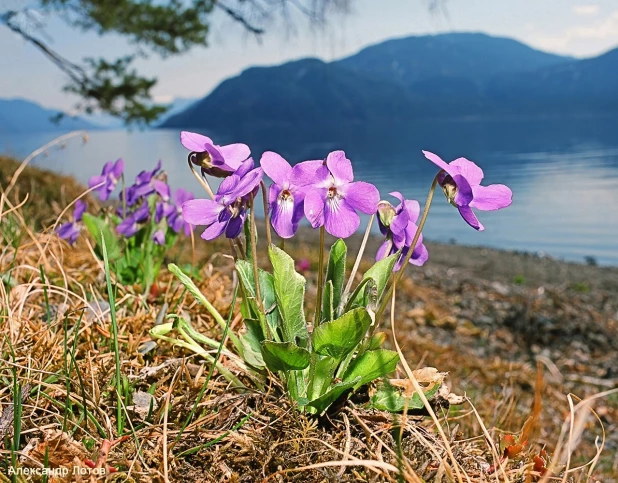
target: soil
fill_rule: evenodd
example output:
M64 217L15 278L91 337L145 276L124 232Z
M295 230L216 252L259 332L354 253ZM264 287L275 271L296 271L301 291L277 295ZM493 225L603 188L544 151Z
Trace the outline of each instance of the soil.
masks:
M487 435L503 452L509 435L526 434L524 449L512 458L500 481L528 481L534 458L545 448L561 469L567 460L561 450L569 439L574 449L569 468L594 462L596 468L587 476L587 466L567 476L569 481L618 481L618 394L618 334L618 268L571 263L532 254L450 244L426 243L431 257L425 267L410 267L398 289L394 331L387 317L382 324L392 346L393 331L411 368L434 367L449 374L448 383L452 392L470 398L465 404L445 409L439 415L460 465L474 482L495 478ZM212 379L200 418L174 450L175 454L203 443L209 446L194 455L164 463L162 442L183 422L209 369L197 360L185 361L186 352L162 343L146 358L137 353L162 308L179 303L195 317L197 329L212 337L220 336L210 317L185 296L180 303L176 286L164 270L157 293L141 305L128 303L138 297L133 287L119 287L118 299L127 301L118 311L126 369L135 377L135 388L145 391L154 384L159 405L171 404L166 427L161 422L140 430L138 440L145 444L139 460L134 439L113 446L105 462L112 467L127 468L137 460L134 481L163 481L163 468L169 465L169 481L366 481L394 480L388 473L376 473L359 466L307 469L295 474L294 468L340 460L344 455L399 464L388 451L396 446L396 418L365 412L360 404L350 403L330 420L316 420L293 412L276 385L241 397L229 391L221 376ZM50 281L67 282L102 300L105 292L100 266L84 240L72 249L47 231L25 236L18 250L0 242L0 270L13 269L14 284L8 300L17 300L33 288L40 263ZM55 372L61 369L62 319L50 324L42 290L18 307L8 303L8 315L0 309L0 328L10 322L25 383L39 384L26 378L30 368ZM114 426L114 398L109 395L109 379L115 369L109 349L109 321L85 321L77 346L77 362L88 385L86 396L73 388L76 403L84 396L99 401L99 411L107 414L106 430ZM420 417L404 423L403 454L411 469L426 481L456 481L431 419ZM172 256L196 261L203 279L198 286L225 315L230 299L232 264L224 256L230 249L225 243L206 244L196 237L196 252L191 254L190 243L179 244ZM82 430L75 432L75 440L64 440L66 433L49 433L58 428L63 414L39 396L30 398L22 441L36 457L40 440L62 440L63 455L69 447L80 455L100 454L106 442L90 427L84 431L95 435L95 453L84 446ZM285 248L298 260L307 257L308 300L316 291L317 233L304 228ZM56 194L46 191L46 204L36 206L36 228L58 214L67 195L54 175L31 173L59 189ZM590 404L577 409L574 427L569 426L571 409L580 399L590 398ZM50 292L51 307L61 313L64 297ZM3 410L12 410L8 386L0 395ZM361 237L349 239L349 267ZM57 383L50 394L64 402L64 384ZM366 259L376 251L379 239L370 237ZM3 382L9 381L12 366L1 363ZM142 370L170 364L155 375L143 375ZM39 250L43 244L52 256L42 262ZM20 194L27 192L33 182L23 179ZM8 437L6 421L2 413L0 431ZM370 266L368 259L361 264L360 274ZM1 346L3 359L8 359L6 346ZM75 407L75 421L81 412Z

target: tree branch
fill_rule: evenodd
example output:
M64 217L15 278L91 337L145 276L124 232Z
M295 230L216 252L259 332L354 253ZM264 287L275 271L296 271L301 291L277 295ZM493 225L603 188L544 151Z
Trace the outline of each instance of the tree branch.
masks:
M223 4L218 0L214 5L222 10L235 21L239 23L249 32L254 34L259 37L264 34L264 29L259 27L254 26L239 12Z

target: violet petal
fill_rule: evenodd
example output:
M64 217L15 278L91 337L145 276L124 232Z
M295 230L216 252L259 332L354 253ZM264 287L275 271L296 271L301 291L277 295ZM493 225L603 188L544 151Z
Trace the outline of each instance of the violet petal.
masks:
M212 140L208 137L200 134L186 131L182 131L180 134L180 140L182 145L187 149L191 151L198 152L205 152L205 144L212 144Z
M290 179L290 183L297 186L304 186L312 184L318 184L327 181L331 175L323 160L309 160L311 161L306 161L296 164L292 169Z
M472 201L473 197L472 189L470 185L464 176L457 174L453 176L453 180L457 186L457 190L454 199L455 204L458 206L466 206Z
M457 173L443 160L437 155L428 151L422 151L426 158L435 164L441 169L445 171L452 176Z
M211 225L202 233L201 238L209 241L214 239L221 235L226 229L227 223L216 222Z
M470 206L458 206L458 209L462 217L470 226L479 231L483 231L484 227L477 218Z
M295 233L298 225L295 226L293 221L296 207L295 201L293 197L289 197L285 199L276 199L274 203L271 204L271 219L273 227L277 233L282 238L291 238Z
M290 180L293 168L291 166L285 159L275 152L267 151L262 156L260 160L260 165L263 169L266 175L276 183L282 187Z
M449 165L458 169L459 174L463 175L471 186L479 185L482 180L484 176L483 170L477 165L473 162L466 159L462 157L463 158L458 158L450 163Z
M235 169L239 167L243 161L250 157L250 149L246 144L237 143L221 146L219 146L219 150L221 153L227 165Z
M375 186L369 183L363 182L353 182L340 189L342 191L347 202L352 208L360 211L366 214L372 214L376 212L380 197L379 192Z
M225 229L225 234L227 238L233 239L237 237L242 233L244 221L243 217L239 215L230 219L227 224L226 231Z
M405 200L404 205L406 213L407 212L409 220L414 223L416 223L419 217L420 213L420 203L416 200Z
M209 225L215 222L218 218L220 213L225 208L214 200L204 199L187 200L182 206L182 216L185 221L193 225Z
M327 189L313 189L306 192L304 204L304 212L306 216L313 228L316 228L324 225L324 208Z
M471 207L482 210L487 211L497 210L509 206L512 202L512 193L511 189L504 185L500 184L494 184L487 186L473 186L472 188L474 199L469 203Z
M338 150L340 151L335 151L328 154L326 161L327 166L334 178L336 184L349 183L353 181L353 171L351 161L346 156L344 151Z
M345 199L341 198L332 198L327 200L325 206L324 215L325 221L324 225L327 232L332 235L339 238L347 238L353 234L358 228L360 224L360 217L353 208L349 205Z

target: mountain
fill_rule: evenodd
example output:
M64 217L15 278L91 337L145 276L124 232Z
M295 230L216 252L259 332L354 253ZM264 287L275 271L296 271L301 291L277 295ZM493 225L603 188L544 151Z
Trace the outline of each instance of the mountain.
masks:
M63 113L61 111L45 108L31 101L20 99L0 99L0 132L56 131L69 131L79 129L92 129L97 127L78 117L69 117L66 113L59 123L54 123L51 119Z
M336 117L358 122L367 121L378 112L382 116L400 116L406 113L398 99L406 93L398 86L360 76L352 75L344 68L315 59L310 58L287 63L276 67L253 67L246 70L237 77L224 81L208 96L181 113L171 117L163 126L175 126L186 122L203 121L219 125L240 124L239 114L259 118L262 126L295 126L306 122L328 117L332 108L336 109Z
M519 112L560 115L576 113L580 115L607 114L618 113L618 47L597 57L580 60L576 60L531 71L521 72L508 76L493 79L487 86L487 94L493 103L492 110L504 110L504 106L510 106Z
M429 36L414 36L389 40L363 49L354 55L335 62L353 71L410 87L419 82L444 78L467 79L479 85L498 74L527 71L575 60L573 58L542 52L512 39L492 36L480 33L451 33Z
M395 39L369 47L350 57L329 63L316 59L303 59L276 66L248 68L238 76L225 80L206 97L162 123L162 127L204 129L223 134L259 131L276 127L293 127L307 138L339 130L363 126L365 133L379 123L401 124L415 119L446 118L584 115L618 113L618 49L594 58L581 60L541 52L514 40L473 33L460 33Z

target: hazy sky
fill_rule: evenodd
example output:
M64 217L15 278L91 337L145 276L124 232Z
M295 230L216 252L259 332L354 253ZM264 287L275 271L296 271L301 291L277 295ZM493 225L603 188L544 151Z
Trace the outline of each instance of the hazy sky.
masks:
M370 44L395 37L457 31L475 31L514 38L539 49L582 57L597 55L618 45L618 0L581 1L575 0L447 0L445 10L429 13L426 0L351 0L352 11L343 16L331 17L330 25L323 31L310 30L301 20L297 24L297 33L289 35L281 26L273 26L259 44L236 24L220 13L214 15L209 47L195 49L184 55L163 60L155 55L138 63L141 73L159 77L159 82L153 91L160 102L176 97L200 97L211 91L221 80L238 73L248 66L275 64L298 58L314 56L328 60L349 55ZM0 98L21 97L34 100L45 106L69 110L76 100L61 91L66 80L62 73L37 50L0 24ZM53 48L69 59L77 61L86 56L107 56L113 58L130 52L127 42L117 36L99 36L69 29L60 19L48 17L44 31L32 30L47 39ZM0 0L0 13L8 8L28 6L28 0Z

